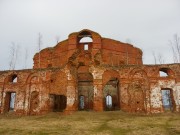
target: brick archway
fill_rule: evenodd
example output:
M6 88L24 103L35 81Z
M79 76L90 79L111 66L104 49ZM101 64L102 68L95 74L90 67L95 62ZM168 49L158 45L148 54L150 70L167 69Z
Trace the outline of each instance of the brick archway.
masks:
M147 112L147 107L150 101L148 101L150 99L149 82L147 75L147 73L143 70L138 68L134 68L129 74L129 80L128 91L129 99L128 103L131 112ZM147 99L149 99L148 100L144 100Z
M35 91L31 92L29 104L30 104L29 110L29 114L31 115L35 115L39 110L38 111L39 105L39 101L40 103L39 98L39 92Z
M92 74L88 71L88 67L84 66L80 67L79 66L78 73L78 106L79 110L93 110L93 105L94 95L93 78ZM81 102L82 98L80 97L83 97L84 107L82 107L82 100Z
M120 80L119 73L116 71L112 70L108 70L104 72L103 77L103 102L104 110L108 110L112 111L115 110L119 110L120 108ZM110 96L112 99L112 106L108 106L106 102L107 98L107 96Z

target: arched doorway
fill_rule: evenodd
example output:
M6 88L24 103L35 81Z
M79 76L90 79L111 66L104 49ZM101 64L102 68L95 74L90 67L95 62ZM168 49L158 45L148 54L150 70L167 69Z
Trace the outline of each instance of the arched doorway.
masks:
M31 94L30 99L30 115L35 115L38 110L37 110L39 106L39 92L35 91L34 90Z
M104 110L109 111L118 110L120 109L119 96L119 80L116 78L112 77L106 84L103 89L104 105Z
M129 74L129 82L127 90L128 98L128 111L133 112L140 112L144 113L150 111L150 99L151 99L150 95L150 91L149 80L147 76L147 74L143 69L139 68L133 68Z
M93 100L94 96L92 95L94 95L93 84L93 77L91 73L89 73L88 68L88 66L81 66L80 68L79 66L78 73L78 96L79 100L78 98L79 103L78 104L79 110L93 110Z

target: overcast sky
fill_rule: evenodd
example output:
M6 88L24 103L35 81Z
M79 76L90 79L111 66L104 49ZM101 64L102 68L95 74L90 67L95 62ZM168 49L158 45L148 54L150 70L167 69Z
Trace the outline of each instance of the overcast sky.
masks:
M84 29L90 29L99 33L103 37L111 38L117 40L124 42L130 40L133 45L143 50L143 60L144 64L154 64L154 60L152 54L153 50L158 56L159 52L164 58L166 63L173 63L171 49L168 43L173 37L174 33L180 34L180 0L0 0L0 70L5 70L9 69L10 53L10 47L13 42L20 47L20 51L17 66L16 64L16 69L23 69L25 65L25 48L28 48L28 62L27 67L32 69L33 63L33 55L38 51L37 42L39 32L43 35L42 39L43 43L42 48L51 47L56 45L56 41L55 37L59 36L61 41L67 39L69 34Z

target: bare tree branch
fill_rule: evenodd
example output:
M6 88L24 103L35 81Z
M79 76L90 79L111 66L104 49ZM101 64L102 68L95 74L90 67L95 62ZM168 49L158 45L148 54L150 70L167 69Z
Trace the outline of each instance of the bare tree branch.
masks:
M55 39L57 44L58 44L60 40L60 36L56 36Z
M15 69L19 54L20 48L20 46L15 44L14 42L10 43L12 44L10 47L10 59L9 66L9 70L14 70Z
M164 64L165 62L165 61L162 54L161 55L159 52L158 57L159 64Z
M38 59L39 67L40 68L41 61L40 56L41 58L40 54L42 43L42 34L40 32L38 35L38 45L39 57L38 55L39 59L38 57L39 61Z
M157 60L154 50L152 53L154 60L154 64L157 64Z
M25 59L24 67L26 70L27 66L28 54L28 48L25 48L25 54L24 61Z
M173 55L174 64L175 63L180 63L180 36L179 38L177 34L175 34L173 38L173 40L169 41L169 44L171 48Z

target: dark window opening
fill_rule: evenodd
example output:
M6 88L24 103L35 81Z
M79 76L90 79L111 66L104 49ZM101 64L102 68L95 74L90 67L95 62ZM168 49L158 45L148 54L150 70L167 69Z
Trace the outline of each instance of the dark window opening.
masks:
M171 69L167 68L160 68L159 71L159 75L160 77L164 77L173 76L173 73Z
M14 91L12 94L11 92L10 103L10 110L14 110L15 102L16 93Z
M15 105L16 93L14 92L8 92L6 93L5 104L5 112L14 111Z
M172 96L172 92L171 94L172 91L168 89L163 89L162 91L161 89L162 99L162 103L164 110L173 110Z
M112 96L111 95L107 95L106 98L106 106L107 110L111 110L112 106Z
M52 66L52 64L48 64L48 68L51 68Z
M82 94L79 98L79 106L80 110L84 110L85 104L85 100L83 95Z
M84 50L89 50L89 48L88 44L84 44Z
M9 78L9 82L13 83L17 83L17 75L15 74L11 75Z
M52 111L54 112L58 112L63 111L66 107L67 101L67 97L63 95L59 95L51 94L50 97L50 106Z

